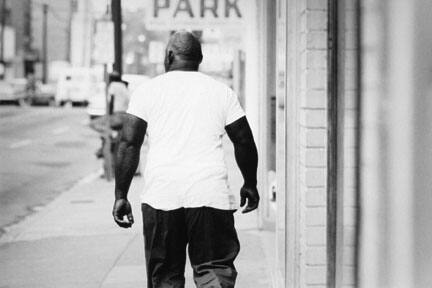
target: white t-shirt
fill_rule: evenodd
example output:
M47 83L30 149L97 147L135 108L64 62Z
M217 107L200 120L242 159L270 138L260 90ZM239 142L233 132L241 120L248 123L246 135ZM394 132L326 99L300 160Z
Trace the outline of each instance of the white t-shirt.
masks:
M237 120L245 115L236 95L229 87L199 72L181 71L172 71L157 77L137 88L132 95L127 113L134 115L146 121L148 125L147 132L149 147L144 175L144 190L141 196L142 202L160 210L171 210L183 207L200 207L204 206L227 210L237 208L235 198L229 188L222 144L222 137L225 132L225 126Z

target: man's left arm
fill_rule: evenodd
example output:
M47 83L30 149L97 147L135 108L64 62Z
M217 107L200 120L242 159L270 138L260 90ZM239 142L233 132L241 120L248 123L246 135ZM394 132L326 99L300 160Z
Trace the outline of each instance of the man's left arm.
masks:
M113 210L113 214L114 220L120 227L127 228L131 227L134 221L131 206L127 198L128 190L139 163L140 153L141 146L143 142L147 127L147 123L143 120L131 114L123 114L123 127L120 133L120 139L115 164L115 200ZM125 221L123 218L126 216Z

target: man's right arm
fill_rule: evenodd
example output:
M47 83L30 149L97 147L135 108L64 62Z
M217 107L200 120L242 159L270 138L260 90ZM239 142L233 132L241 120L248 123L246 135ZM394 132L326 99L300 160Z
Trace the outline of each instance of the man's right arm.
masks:
M236 161L243 176L244 180L244 184L240 191L241 201L240 206L244 206L247 198L247 205L243 212L246 213L256 209L258 207L259 199L259 195L257 189L257 177L258 155L257 150L249 124L245 116L244 116L225 127L226 132L233 143Z
M113 216L116 223L121 227L128 228L134 223L131 207L127 197L128 191L139 162L140 149L143 142L147 127L147 123L143 120L133 115L127 113L123 115L123 127L120 133L120 141L119 141L115 164L115 201L113 209ZM126 216L127 220L122 219Z

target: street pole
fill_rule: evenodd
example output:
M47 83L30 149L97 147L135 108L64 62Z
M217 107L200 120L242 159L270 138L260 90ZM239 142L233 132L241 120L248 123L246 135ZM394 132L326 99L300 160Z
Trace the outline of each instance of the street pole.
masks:
M111 15L113 23L114 29L114 55L113 72L118 72L121 78L122 72L122 29L121 4L121 0L111 0ZM104 152L105 166L105 177L109 182L115 173L113 165L115 161L111 148L112 145L110 121L110 117L112 113L112 105L113 97L108 93L109 79L106 86L107 106L107 134L105 140ZM105 64L105 71L107 70Z
M114 24L114 30L115 52L115 61L113 65L113 71L115 71L122 75L122 23L121 0L111 0L111 4L112 20Z
M5 29L6 8L6 0L2 0L1 13L1 20L0 37L1 42L0 49L0 66L2 66L0 69L0 79L3 79L4 77L4 67L5 69L4 62L4 51Z
M43 11L43 25L42 34L43 32L42 39L42 51L43 57L42 78L42 82L45 84L47 82L48 66L47 68L48 63L47 54L47 24L48 4L44 4L42 5Z
M24 24L24 27L23 32L25 41L24 44L24 74L27 79L28 74L33 74L34 72L34 54L32 50L32 40L33 42L31 30L32 24L31 17L32 5L31 0L25 0Z
M98 62L102 62L104 68L105 90L105 105L106 103L105 126L106 128L103 134L104 141L103 141L104 175L106 180L109 181L114 177L114 157L112 149L112 132L110 120L112 112L111 107L112 97L109 93L109 86L108 63L114 63L115 57L115 52L112 51L116 49L112 45L114 44L114 40L111 38L114 36L112 19L112 15L110 12L110 6L107 6L106 14L101 20L109 25L109 29L105 28L101 28L101 24L97 25L97 34L109 35L108 40L104 39L104 44L110 44L109 51L110 51L108 60L106 56L102 59L98 58ZM99 46L101 42L99 37L95 37ZM102 29L102 32L98 29ZM109 41L111 43L105 43ZM100 47L96 50L100 50Z
M112 132L110 124L110 116L112 112L110 108L111 104L111 96L108 92L109 84L108 67L107 63L103 65L104 69L105 84L106 107L106 130L104 133L104 143L103 147L104 163L104 173L106 181L110 181L114 176L114 159L112 151Z

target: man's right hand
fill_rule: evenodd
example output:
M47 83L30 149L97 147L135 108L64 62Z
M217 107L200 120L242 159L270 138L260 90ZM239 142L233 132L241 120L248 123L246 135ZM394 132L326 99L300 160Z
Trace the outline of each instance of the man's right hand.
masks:
M121 116L123 123L123 127L120 133L115 164L115 201L112 214L113 214L114 220L120 227L127 228L131 227L134 221L131 206L127 198L128 191L133 177L138 167L140 155L140 149L143 142L147 127L147 123L143 120L133 115L125 113L125 114Z
M133 218L131 206L128 200L126 199L117 199L115 201L112 214L113 214L114 220L120 227L125 228L130 228L134 222L134 218ZM126 219L123 218L126 217Z
M254 210L258 207L259 201L260 199L258 191L256 187L250 187L245 185L241 188L240 193L241 199L240 206L242 207L246 204L246 200L247 200L247 204L245 208L242 212L242 213L246 213L250 212Z

